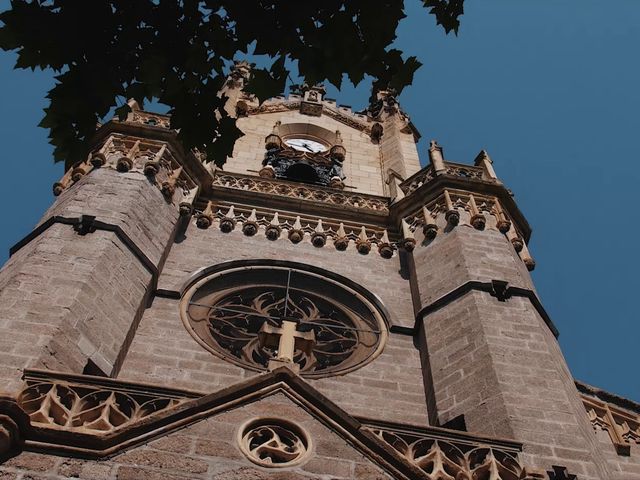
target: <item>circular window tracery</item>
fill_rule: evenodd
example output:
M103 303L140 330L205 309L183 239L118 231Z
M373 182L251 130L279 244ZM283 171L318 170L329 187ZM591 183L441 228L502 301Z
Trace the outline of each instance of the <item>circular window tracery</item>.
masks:
M296 345L292 360L298 365L303 376L320 377L345 373L359 367L373 359L381 351L387 336L387 328L381 311L362 289L318 272L301 269L297 266L269 265L251 265L219 271L199 280L186 291L181 306L181 316L188 330L200 344L213 353L229 361L253 370L265 370L270 360L278 356L278 341L266 341L262 333L266 326L277 329L286 321L296 321L296 335L314 338L309 349Z
M300 426L288 421L272 418L274 419L256 419L248 422L240 428L238 441L242 452L253 462L264 467L289 467L301 463L309 454L311 450L311 439Z

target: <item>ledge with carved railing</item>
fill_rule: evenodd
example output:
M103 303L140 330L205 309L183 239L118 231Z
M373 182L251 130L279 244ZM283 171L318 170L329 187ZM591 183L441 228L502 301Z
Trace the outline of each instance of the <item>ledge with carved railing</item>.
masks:
M500 183L492 166L492 161L486 151L482 150L478 155L474 161L474 165L461 164L445 161L443 157L443 149L433 140L429 150L430 164L415 174L399 183L399 187L402 191L404 195L408 195L439 176L447 176L449 177L483 181L494 183Z
M184 392L130 384L94 377L59 374L47 371L27 370L24 377L25 387L18 396L17 403L29 417L32 426L90 434L115 432L162 411L169 410L199 395L189 395Z
M204 207L196 210L196 224L198 228L207 229L215 224L222 232L229 233L237 228L246 236L256 236L261 230L268 240L275 241L284 236L296 245L307 238L314 247L323 248L330 240L337 251L347 250L350 244L354 245L357 252L364 255L368 254L374 246L382 258L391 258L398 248L407 248L407 239L397 239L394 234L390 235L386 229L375 226L355 223L339 222L328 218L304 217L271 209L257 209L225 202L221 205L208 201Z
M480 479L503 480L538 479L547 478L543 471L524 467L519 459L519 453L523 446L516 442L475 436L468 433L433 427L421 428L362 419L363 424L382 441L393 448L403 458L420 469L429 480L451 479L462 480Z
M176 200L175 193L182 208L189 209L197 191L196 184L186 172L176 158L167 142L117 133L111 133L88 155L86 160L78 163L69 168L61 180L53 184L53 193L57 196L75 184L86 175L99 168L110 169L123 173L138 173L146 176L157 186L168 201Z
M356 193L351 193L329 188L307 185L301 185L300 183L232 173L216 173L213 183L214 187L219 187L245 191L255 192L311 202L315 202L343 207L349 207L354 209L372 211L377 213L388 214L389 210L389 200L385 197Z
M636 444L640 445L640 409L638 404L633 405L636 411L624 409L619 406L586 393L582 393L581 397L589 418L589 419L595 431L602 430L607 432L618 454L628 456L630 455L631 445ZM607 395L614 398L614 396L588 386L583 384L578 384L578 388L584 392ZM624 399L620 399L626 403L631 404L634 402Z

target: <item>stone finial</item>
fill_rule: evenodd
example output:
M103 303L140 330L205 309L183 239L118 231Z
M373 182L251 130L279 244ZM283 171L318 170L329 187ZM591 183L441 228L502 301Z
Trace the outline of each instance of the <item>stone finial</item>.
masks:
M143 110L143 103L141 100L140 102L133 98L130 98L127 102L128 105L132 111L139 111Z
M304 236L304 232L301 225L300 216L297 216L293 225L291 229L289 230L288 235L289 240L293 242L294 244L298 243L302 240Z
M496 227L501 233L505 234L509 231L511 227L511 223L507 217L498 200L497 199L494 205L494 209L496 216L497 220Z
M107 140L98 151L93 154L90 161L94 168L98 168L104 165L107 160L105 152L107 152L113 143L113 136L109 136Z
M256 234L258 230L259 226L257 221L256 210L252 209L251 213L243 225L242 228L243 233L247 236L252 236Z
M387 230L385 229L381 238L378 244L378 249L379 253L383 258L388 259L393 256L393 248L390 243Z
M166 181L162 183L161 191L167 200L171 200L175 191L178 180L182 172L183 168L182 165L174 170L168 177Z
M265 234L268 239L273 241L277 240L280 236L282 229L279 220L277 211L275 212L273 217L269 224L265 230Z
M359 253L364 254L368 254L371 249L371 243L369 239L364 226L362 225L360 233L356 241L356 247Z
M225 233L229 233L235 228L236 222L234 208L233 204L224 216L220 221L220 230Z
M471 215L470 222L472 226L478 230L483 230L486 225L486 219L484 215L480 212L477 206L474 196L470 194L469 197L469 206Z
M319 219L317 225L314 230L311 236L311 242L314 246L319 248L324 246L326 243L327 236L324 230L321 219Z
M445 188L444 193L445 202L447 210L445 214L445 218L450 225L455 226L459 224L460 216L458 210L454 206L449 192Z
M204 211L197 216L196 223L197 227L203 229L209 228L213 221L214 216L213 213L213 202L209 201Z
M414 235L405 219L401 219L401 227L403 238L402 242L402 246L407 252L411 252L415 249L416 241Z
M432 214L427 208L426 206L423 206L422 211L424 220L423 233L425 237L429 240L434 239L437 235L438 231L438 227L436 223L435 219Z
M344 228L344 224L340 223L339 227L336 233L334 240L334 245L337 250L342 251L346 250L348 246L349 239Z
M267 150L271 150L275 149L279 150L283 148L283 144L282 140L280 136L280 131L281 121L278 120L274 125L272 131L265 139L265 147Z
M438 174L446 172L446 168L444 160L443 152L443 148L438 144L436 140L431 140L429 150L429 155L430 161L434 170L436 174Z
M194 209L194 205L193 205L199 191L199 186L195 186L184 192L179 205L179 211L181 216L192 216Z
M69 184L72 180L72 169L69 169L64 175L60 181L53 184L53 192L54 196L58 196L67 188Z
M493 180L498 181L497 176L493 167L493 162L487 152L483 148L474 160L474 165L482 167L485 179Z
M148 176L155 176L159 172L160 168L161 161L166 151L166 144L163 144L156 154L155 154L153 159L146 162L144 166L144 174Z

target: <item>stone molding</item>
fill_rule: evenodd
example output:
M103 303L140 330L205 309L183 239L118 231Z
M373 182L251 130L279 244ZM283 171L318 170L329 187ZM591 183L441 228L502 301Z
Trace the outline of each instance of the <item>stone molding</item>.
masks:
M324 206L326 204L355 209L387 214L389 210L389 198L352 192L347 192L331 188L286 181L233 173L219 172L214 176L213 187L238 190L245 192L254 192L320 204Z
M159 269L122 228L120 225L104 222L97 220L95 216L87 215L83 215L79 217L52 216L48 218L38 226L24 238L10 248L10 256L12 256L22 248L38 237L55 224L63 224L72 226L79 235L86 235L94 232L98 230L113 232L117 237L152 275L152 286L151 290L155 290L159 275Z
M484 282L471 280L457 287L439 298L430 304L423 307L416 315L416 324L411 333L415 335L415 333L426 316L440 309L453 302L472 291L486 292L500 301L505 301L512 297L521 297L528 298L537 312L557 339L559 332L554 324L537 296L536 292L530 289L510 286L507 281L497 280L493 280L490 282ZM394 327L390 330L394 332Z

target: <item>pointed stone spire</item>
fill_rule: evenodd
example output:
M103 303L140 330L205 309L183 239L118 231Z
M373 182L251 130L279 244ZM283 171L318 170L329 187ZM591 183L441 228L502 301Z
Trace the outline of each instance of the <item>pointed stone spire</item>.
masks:
M235 229L236 221L235 214L233 205L231 205L229 209L225 215L220 221L220 230L225 233L228 233Z
M172 198L175 191L178 179L182 173L183 167L181 166L174 170L169 176L167 180L162 184L161 190L166 199L169 200Z
M493 167L493 162L487 152L483 149L476 157L474 161L474 165L483 167L483 175L484 179L488 180L499 181Z
M288 235L289 240L296 244L302 240L304 236L304 232L301 225L300 216L297 216L295 221L291 229L289 230Z
M90 161L94 168L98 168L104 165L107 161L105 153L110 148L113 143L113 136L109 136L107 140L99 150L98 152L94 153Z
M156 154L155 154L153 159L146 162L144 166L144 174L148 176L155 176L159 172L160 168L161 161L166 151L166 144L163 144Z
M311 236L311 241L314 246L319 248L324 246L326 244L326 240L327 236L324 230L321 219L319 219L317 225L314 230Z
M247 236L252 236L256 234L258 230L259 226L257 221L256 210L252 209L251 213L243 225L242 228L243 233Z
M213 209L213 202L209 201L205 210L198 215L196 221L196 225L198 228L205 229L209 228L213 221L214 216Z
M389 240L388 233L386 229L385 229L381 238L378 244L378 249L379 253L383 258L388 259L392 257L394 250Z
M429 150L429 155L430 161L436 175L438 175L446 172L446 168L443 155L443 148L438 144L436 140L431 140Z
M356 247L359 253L364 254L368 254L371 249L371 243L369 239L364 226L362 225L360 233L356 241Z
M181 216L189 216L193 214L194 209L193 205L199 191L199 186L194 186L184 193L179 205L179 211Z
M279 221L278 212L275 212L273 217L269 224L265 230L265 234L268 239L272 241L277 240L280 236L282 229Z
M348 246L349 239L344 228L344 224L340 222L334 241L334 245L337 250L342 251L346 250Z
M133 168L133 160L138 152L139 150L140 142L141 141L137 140L127 153L127 154L121 157L117 160L116 167L117 171L124 173L127 172Z
M435 219L432 214L425 205L422 209L424 219L423 232L424 236L429 240L434 239L437 235L438 231L438 227L436 223Z
M416 241L414 235L404 217L401 221L401 227L403 238L402 242L402 246L406 251L411 252L413 251L416 245Z
M449 192L445 188L444 193L445 202L447 210L445 214L445 218L449 224L453 226L458 225L460 217L458 210L454 206L451 199Z
M484 215L480 211L477 206L474 196L471 193L469 196L469 206L471 215L470 222L475 229L482 230L485 228L486 223L486 219Z

